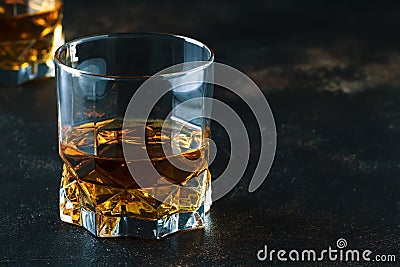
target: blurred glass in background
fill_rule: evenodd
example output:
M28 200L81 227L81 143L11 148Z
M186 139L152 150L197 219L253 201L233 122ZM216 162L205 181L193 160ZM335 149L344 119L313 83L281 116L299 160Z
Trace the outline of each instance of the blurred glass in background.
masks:
M56 49L64 43L61 21L62 19L62 0L0 0L0 83L15 84L21 84L30 80L41 77L49 77L54 76L54 71L53 56Z

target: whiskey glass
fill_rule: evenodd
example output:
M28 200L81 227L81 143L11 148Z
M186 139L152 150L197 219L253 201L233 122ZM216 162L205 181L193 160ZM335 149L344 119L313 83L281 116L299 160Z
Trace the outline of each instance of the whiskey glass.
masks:
M59 195L61 220L84 227L97 237L111 237L128 236L159 239L178 231L204 228L211 203L210 174L208 168L210 124L209 114L212 108L202 100L213 96L213 52L205 45L193 39L177 35L156 33L121 33L81 38L64 44L56 51L55 56L58 97L59 133L59 151L64 164ZM142 84L150 79L159 81L168 87L158 101L152 105L149 116L125 116L130 101ZM155 169L159 177L152 177L146 168L140 171L140 177L133 177L128 167L141 169L145 162ZM130 158L124 151L123 147L147 153L148 158ZM170 162L180 158L185 159L183 168ZM158 73L171 66L177 66L170 71ZM156 90L147 90L147 94L155 94ZM148 181L145 186L137 180ZM139 135L141 129L146 135Z
M62 0L0 0L0 83L11 84L20 84L41 77L47 77L54 76L54 71L53 56L56 49L64 43L61 21L62 19Z

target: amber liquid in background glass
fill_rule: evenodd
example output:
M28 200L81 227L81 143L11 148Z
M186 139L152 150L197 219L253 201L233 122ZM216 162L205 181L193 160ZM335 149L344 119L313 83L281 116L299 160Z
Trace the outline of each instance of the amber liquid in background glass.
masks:
M66 186L76 180L82 190L75 187L68 187L66 194L68 199L76 206L84 206L91 210L106 216L128 216L143 219L159 219L178 212L189 212L197 210L201 204L201 198L204 194L209 180L208 166L206 158L207 152L206 146L201 144L203 136L201 131L186 127L184 127L174 134L174 128L170 126L164 126L167 131L165 136L161 134L162 121L147 121L145 147L141 147L136 133L139 127L137 122L131 122L127 128L124 141L141 149L146 149L153 166L163 178L174 184L185 185L175 192L171 192L171 186L163 182L158 182L151 188L141 189L131 176L124 158L122 148L122 120L111 119L95 123L91 122L74 127L69 127L63 130L65 138L60 145L60 155L65 163L62 184ZM170 163L164 153L162 147L162 143L170 144L186 158L185 163L192 171L181 170ZM70 222L79 224L80 215L61 201L61 218L64 214ZM150 196L146 190L156 190L162 194L169 195L168 201L162 202ZM85 193L84 197L78 195L80 191ZM190 160L197 160L192 164Z
M53 53L55 48L53 42L55 37L54 33L57 27L60 28L58 34L61 35L61 2L52 0L44 1L29 1L29 7L24 0L0 0L0 69L17 70L27 66L32 62L45 62L52 59ZM51 8L44 11L36 11L31 8L38 7L34 6L35 2L39 3L44 9L47 3ZM62 38L60 35L55 38ZM28 11L35 13L27 13Z

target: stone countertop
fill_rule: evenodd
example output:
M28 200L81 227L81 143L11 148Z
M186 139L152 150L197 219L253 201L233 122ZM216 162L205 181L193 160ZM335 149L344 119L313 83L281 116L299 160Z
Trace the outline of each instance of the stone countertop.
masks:
M266 245L271 249L326 249L330 246L335 248L338 238L346 238L349 248L362 250L369 249L375 254L394 254L399 260L400 252L400 40L398 36L400 4L350 1L310 1L278 0L261 2L251 1L143 1L65 0L64 30L68 40L85 35L114 32L170 32L190 36L205 42L214 49L217 61L229 64L245 72L260 86L268 100L276 120L278 142L275 160L267 179L255 193L248 193L247 188L256 162L257 150L252 151L252 160L244 177L231 193L213 204L208 226L203 230L177 234L160 241L139 240L130 238L97 239L83 229L60 222L58 215L58 193L62 162L58 156L55 79L35 81L20 87L0 86L0 197L0 264L13 265L148 265L207 265L222 266L267 264L258 260L255 254ZM230 151L220 150L216 161L210 166L214 177L222 172ZM239 110L242 104L225 92L216 89L216 97ZM214 124L213 137L221 147L227 142L223 132ZM258 127L247 112L241 112L251 132ZM253 134L253 145L257 148L257 135Z

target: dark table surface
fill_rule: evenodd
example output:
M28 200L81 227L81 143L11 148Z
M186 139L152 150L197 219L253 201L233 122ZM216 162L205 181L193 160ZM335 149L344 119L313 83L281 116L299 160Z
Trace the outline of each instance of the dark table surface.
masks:
M400 41L400 6L396 2L283 0L263 1L111 1L79 1L65 0L64 28L67 40L90 34L144 31L171 32L190 36L205 42L214 49L217 61L229 64L247 73L262 89L270 104L276 120L278 142L275 160L267 179L255 193L249 193L247 189L256 161L257 149L253 150L250 166L238 186L224 198L214 203L206 229L173 235L161 241L151 241L126 238L112 239L97 239L83 229L61 222L58 213L58 192L62 163L58 156L56 98L55 79L35 81L19 87L0 86L0 264L41 265L101 265L105 264L152 265L254 265L268 263L258 261L256 253L266 245L271 249L311 249L320 250L336 246L337 239L346 238L349 248L362 250L369 249L375 254L393 254L400 260ZM217 161L212 164L211 171L215 177L222 171L229 156L228 150L220 149ZM217 90L216 97L238 109L241 104L229 95ZM216 141L222 147L228 142L221 128L215 127L213 134ZM249 129L257 129L248 112L241 113ZM252 131L252 144L257 147L257 131ZM327 261L323 264L345 264ZM352 261L351 265L366 265Z

